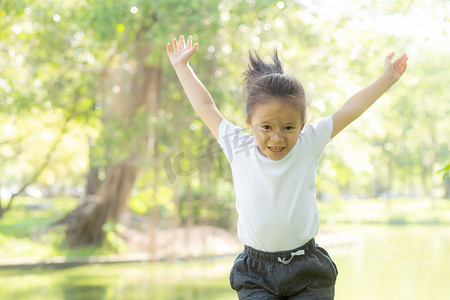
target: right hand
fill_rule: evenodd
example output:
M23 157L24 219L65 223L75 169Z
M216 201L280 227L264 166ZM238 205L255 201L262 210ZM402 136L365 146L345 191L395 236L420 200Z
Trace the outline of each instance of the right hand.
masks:
M180 37L180 45L177 44L177 39L175 38L172 39L173 47L173 52L170 43L167 44L167 52L172 65L175 68L183 65L187 66L190 59L196 51L198 46L198 42L192 46L192 36L189 37L186 45L185 42L184 37L182 34Z
M395 52L391 52L385 59L384 71L384 75L392 81L393 83L400 79L400 78L404 73L406 71L407 65L408 55L404 54L398 58L395 62L391 62Z

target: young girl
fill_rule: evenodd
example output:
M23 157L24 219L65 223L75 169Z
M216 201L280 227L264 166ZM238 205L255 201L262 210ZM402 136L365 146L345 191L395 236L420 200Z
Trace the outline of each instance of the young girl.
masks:
M257 54L249 56L249 65L245 75L245 87L248 93L247 106L247 123L252 135L244 133L242 129L226 120L218 110L212 98L189 65L189 61L199 44L192 45L192 37L185 43L184 37L180 35L180 43L175 39L167 45L168 56L195 111L205 123L222 147L231 166L234 183L238 216L238 238L245 245L244 250L236 259L230 274L230 282L240 299L333 299L335 282L338 272L334 263L326 251L315 243L314 239L320 229L315 189L315 178L320 157L327 143L368 108L402 76L406 69L407 55L403 55L392 64L393 52L386 57L382 76L347 100L335 113L312 124L305 124L306 116L305 92L299 81L284 73L276 51L272 57L274 64L265 64Z

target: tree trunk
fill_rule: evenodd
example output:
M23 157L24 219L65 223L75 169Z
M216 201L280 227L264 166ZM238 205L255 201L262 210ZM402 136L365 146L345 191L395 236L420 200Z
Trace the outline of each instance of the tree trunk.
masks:
M157 261L156 253L157 245L156 241L159 219L159 214L158 197L160 181L160 176L159 172L160 172L158 165L156 165L154 169L154 182L152 183L153 193L153 204L151 208L150 219L150 252L152 261ZM155 151L155 156L157 156L157 151Z
M94 162L93 153L92 155L93 143L92 138L88 137L89 151L89 170L87 175L87 179L85 195L87 196L92 195L96 195L98 192L100 188L101 184L101 180L99 176L100 174L100 170L99 166L96 166Z
M100 191L98 196L93 195L86 197L86 200L79 206L66 218L64 223L68 223L67 234L67 242L70 247L75 247L85 245L95 244L103 240L104 237L103 224L109 220L118 221L121 214L127 205L130 194L138 174L139 169L137 165L128 163L127 161L122 161L111 167L111 169Z
M448 171L447 172L445 176L443 181L444 183L444 191L445 191L444 195L444 199L450 199L450 175Z
M102 89L104 99L111 98L111 86L117 84L121 87L120 92L114 95L114 102L104 109L104 122L120 122L118 127L110 124L106 124L104 134L109 138L105 139L112 142L107 143L104 153L108 159L110 150L120 150L120 155L125 156L117 161L118 157L112 157L113 162L108 165L105 179L96 195L86 196L85 201L58 223L67 223L67 243L72 247L102 243L105 236L103 225L109 221L118 222L121 215L127 207L129 198L139 172L139 167L143 159L148 156L148 152L155 146L155 128L150 128L148 120L153 116L157 116L161 97L161 84L162 72L159 66L147 66L145 60L150 50L149 45L138 41L136 43L136 55L135 68L132 74L126 73L122 67L102 73ZM120 132L130 132L125 140L115 140L115 133ZM105 88L108 84L110 88Z

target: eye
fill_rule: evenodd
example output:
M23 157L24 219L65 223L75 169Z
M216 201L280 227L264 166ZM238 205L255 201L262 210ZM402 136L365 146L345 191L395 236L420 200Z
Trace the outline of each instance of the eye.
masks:
M287 126L286 125L285 130L289 131L294 130L294 127L292 126Z
M260 127L265 130L270 130L271 128L272 127L268 125L264 125Z

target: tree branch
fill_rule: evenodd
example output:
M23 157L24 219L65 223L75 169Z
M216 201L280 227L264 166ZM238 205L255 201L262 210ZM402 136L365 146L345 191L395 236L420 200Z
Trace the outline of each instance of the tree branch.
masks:
M56 149L64 137L68 130L68 122L72 119L73 115L69 115L66 119L60 132L60 134L56 140L54 141L41 165L37 168L33 175L26 181L22 185L16 193L12 194L7 206L3 211L3 214L8 211L11 207L14 199L16 197L26 189L30 185L36 181L37 179L47 167L51 159L52 154Z

